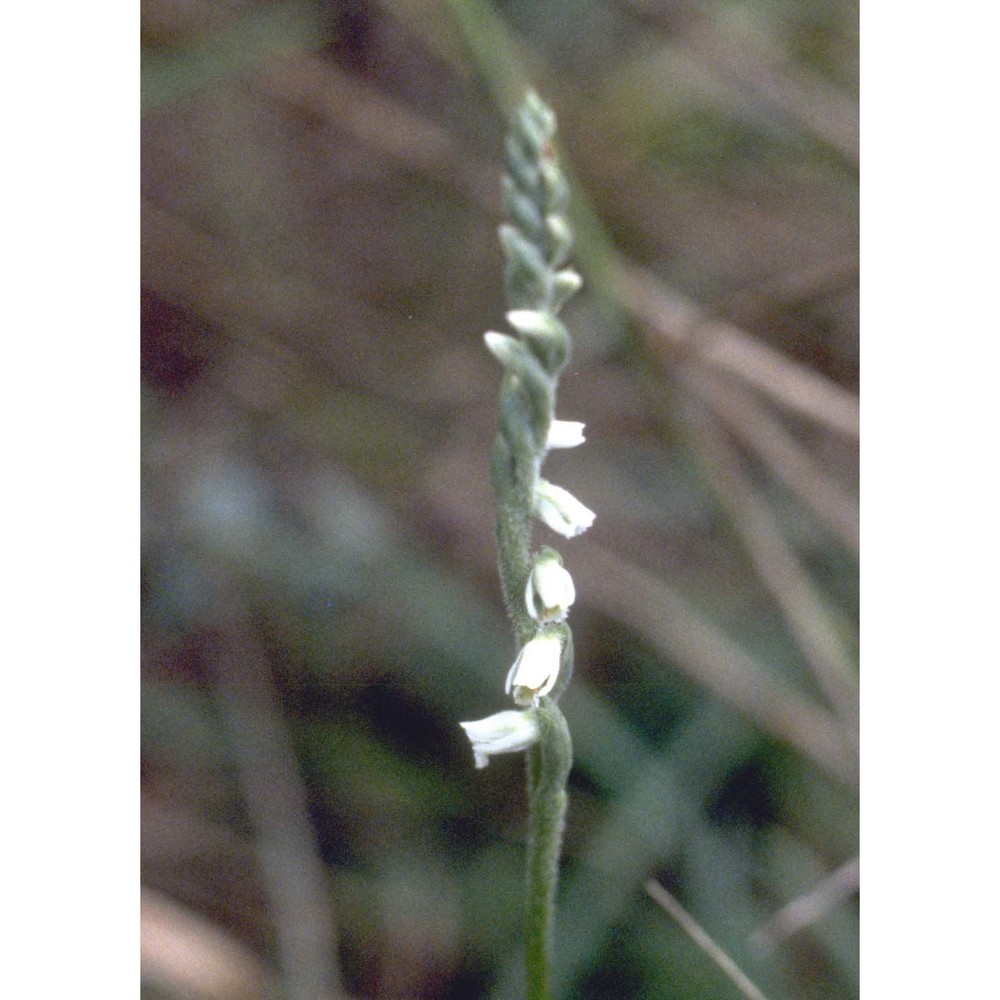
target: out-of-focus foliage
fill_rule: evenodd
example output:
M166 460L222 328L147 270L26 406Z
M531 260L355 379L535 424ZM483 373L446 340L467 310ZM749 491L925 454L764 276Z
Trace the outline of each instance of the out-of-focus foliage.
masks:
M557 930L557 982L564 998L738 997L738 990L644 889L658 879L771 1000L857 995L857 11L853 5L805 0L689 2L558 0L270 3L143 0L143 782L144 996L201 997L513 998L519 996L524 812L522 761L510 756L477 773L459 723L506 707L502 686L513 650L496 580L489 471L499 373L480 336L503 325L499 188L508 105L531 83L558 112L563 160L574 178L575 262L587 285L564 313L576 350L561 384L560 417L587 421L588 448L550 457L550 475L599 513L595 527L566 554L576 585L576 677L563 703L576 746Z

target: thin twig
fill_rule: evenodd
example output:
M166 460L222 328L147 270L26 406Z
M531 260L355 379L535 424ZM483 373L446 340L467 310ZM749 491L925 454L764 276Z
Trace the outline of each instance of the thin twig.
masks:
M674 918L681 927L698 946L702 948L744 995L752 1000L766 1000L765 996L728 955L660 883L651 879L645 883L645 891Z

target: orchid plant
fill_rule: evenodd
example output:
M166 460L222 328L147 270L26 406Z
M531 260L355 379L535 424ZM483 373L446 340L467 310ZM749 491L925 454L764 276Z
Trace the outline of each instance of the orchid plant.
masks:
M503 367L499 409L499 429L493 450L492 478L497 510L496 530L502 590L519 648L504 688L518 708L504 710L479 721L461 723L471 742L477 768L485 768L493 755L526 750L529 804L526 925L528 1000L543 1000L550 995L550 974L555 895L567 799L566 785L573 757L568 725L556 702L569 683L573 665L573 638L566 620L576 589L559 553L547 546L532 551L532 526L535 518L568 539L590 528L596 515L569 492L541 477L541 466L550 449L574 447L584 442L583 423L554 419L557 381L569 358L570 338L557 313L582 284L579 274L566 266L573 235L566 216L570 192L554 150L555 115L536 94L529 92L515 113L506 145L508 171L502 182L508 220L498 231L505 255L504 285L509 310L505 317L517 336L487 331L484 344Z

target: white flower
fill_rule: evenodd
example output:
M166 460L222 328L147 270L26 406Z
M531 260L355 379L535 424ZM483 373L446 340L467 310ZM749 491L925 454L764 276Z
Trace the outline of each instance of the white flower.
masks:
M561 662L562 644L560 637L556 635L543 633L530 640L521 650L507 676L505 690L507 694L511 694L515 702L520 705L538 704L538 699L552 690L557 678Z
M507 710L502 711L482 720L460 723L471 743L477 769L485 768L488 764L490 755L521 751L535 743L539 737L538 726L533 711Z
M546 449L574 447L584 443L584 422L553 420L550 424L546 445Z
M563 621L575 599L575 588L570 574L562 565L557 555L548 550L551 554L538 557L528 577L525 593L525 600L527 609L532 618L543 623Z
M542 521L555 531L569 538L579 535L591 526L596 515L566 490L544 480L539 480L536 489L534 501L534 512Z

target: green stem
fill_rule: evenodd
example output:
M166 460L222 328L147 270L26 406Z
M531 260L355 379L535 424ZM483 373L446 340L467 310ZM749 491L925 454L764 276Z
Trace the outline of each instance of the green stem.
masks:
M580 277L564 265L573 239L567 218L569 191L554 150L555 115L536 95L530 92L516 110L507 144L507 175L504 182L504 199L510 221L499 228L505 256L504 280L509 320L520 336L487 333L486 345L504 367L500 398L500 426L493 453L492 478L497 507L496 529L500 574L505 600L518 643L522 648L548 626L534 619L525 602L525 591L532 568L531 537L537 487L554 413L557 381L569 358L570 338L557 315L565 301L580 287ZM561 665L555 687L533 710L539 729L539 741L528 749L527 766L529 807L526 908L527 1000L547 1000L550 996L555 900L567 799L566 787L572 761L572 747L568 726L555 701L565 689L572 672L573 646L570 628L562 622L554 627L561 639Z
M527 611L523 597L531 562L530 550L531 538L531 504L537 478L537 459L529 450L522 447L519 454L512 450L509 440L501 433L495 440L492 467L492 476L497 506L496 529L499 568L505 604L514 626L518 644L522 645L530 639L537 627Z
M541 733L539 742L531 748L527 756L529 819L527 861L526 920L527 1000L547 1000L551 995L551 963L556 889L567 801L566 784L572 762L572 744L565 718L552 699L544 698L537 712Z

